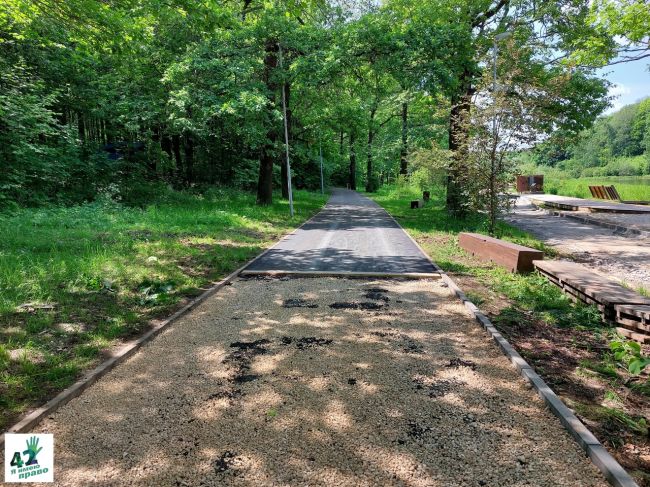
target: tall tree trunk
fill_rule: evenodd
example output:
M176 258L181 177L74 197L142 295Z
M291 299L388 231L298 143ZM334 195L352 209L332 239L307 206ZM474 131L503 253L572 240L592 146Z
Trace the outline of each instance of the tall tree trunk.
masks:
M183 164L181 154L180 141L180 137L177 133L172 136L172 150L174 155L175 163L175 172L178 178L178 179L182 179L182 172Z
M102 120L102 129L103 139L103 143L106 144L108 143L108 139L107 126L106 122L103 118Z
M161 146L161 142L160 127L156 125L152 127L151 138L152 147ZM151 154L147 159L147 164L150 172L154 175L156 174L158 165L158 157L154 158Z
M355 134L353 130L349 133L349 186L351 190L356 190L356 163L355 140Z
M191 134L186 134L184 142L185 164L185 179L187 184L190 185L194 182L194 143L193 138Z
M374 180L373 175L373 156L372 152L375 133L374 126L374 120L376 112L376 106L371 109L368 127L367 152L366 192L374 192L376 189Z
M281 177L282 199L288 199L289 197L288 181L287 172L286 159L283 159L281 163ZM288 135L289 141L291 141L292 113L289 107L290 105L289 98L290 100L290 85L287 81L284 85L284 88L286 96L286 101L287 125Z
M85 126L83 117L81 112L77 112L77 116L78 132L79 138L82 143L85 142L86 136Z
M451 111L449 123L449 148L453 153L451 166L448 171L447 182L447 193L446 206L449 213L461 217L466 216L469 202L467 193L466 180L467 170L466 166L470 108L472 95L474 91L471 82L471 73L466 67L461 76L459 89L451 98Z
M257 196L257 204L263 206L272 204L273 198L273 166L275 147L278 137L277 128L271 125L267 132L267 140L261 150L260 159ZM273 72L277 66L278 60L277 54L278 50L278 46L276 42L272 40L267 40L265 44L264 73L264 81L266 85L268 93L270 107L275 106L275 96L277 87L272 76Z
M407 175L408 171L408 163L407 159L408 153L408 103L403 101L402 106L402 111L401 116L402 120L401 135L400 164L400 175Z
M173 156L172 151L172 142L170 138L167 134L163 134L160 139L160 143L161 149L162 150L167 154L171 162Z

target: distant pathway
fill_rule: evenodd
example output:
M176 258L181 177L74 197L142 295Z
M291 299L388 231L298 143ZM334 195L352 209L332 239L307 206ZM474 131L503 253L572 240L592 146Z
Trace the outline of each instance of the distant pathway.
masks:
M585 263L593 270L616 278L633 286L650 288L650 240L637 236L625 236L603 227L586 223L572 219L549 215L545 212L534 207L526 197L521 197L518 202L513 213L507 216L505 220L519 228L528 232L565 254L571 254L577 261ZM650 223L650 214L645 217ZM636 215L637 220L644 217Z
M332 196L324 209L315 217L293 234L284 239L262 258L253 263L247 270L262 271L278 270L287 271L325 271L407 273L432 273L436 270L429 261L388 213L376 203L354 191L334 188Z

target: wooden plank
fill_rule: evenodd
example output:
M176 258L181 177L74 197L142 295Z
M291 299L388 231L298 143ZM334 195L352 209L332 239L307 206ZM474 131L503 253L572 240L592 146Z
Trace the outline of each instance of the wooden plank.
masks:
M579 264L563 261L535 261L534 265L540 273L548 277L565 292L570 299L597 306L605 321L618 325L618 332L630 339L643 343L650 342L650 299L640 295L603 276L590 271ZM624 300L624 304L615 302Z
M647 298L633 291L606 277L591 271L579 264L566 261L534 261L535 267L558 277L563 284L567 283L573 288L583 293L598 302L606 305L627 304L650 305L650 298Z
M533 261L543 259L543 252L541 251L491 237L479 234L471 233L461 233L459 236L459 246L468 252L484 260L488 260L504 267L513 272L531 272L534 268Z
M616 329L618 333L629 339L636 341L640 343L645 343L650 342L650 335L645 334L636 332L622 327L617 327Z
M611 185L613 186L609 186L610 191L613 197L613 199L619 200L620 202L621 198L620 195L616 189L615 186Z
M629 317L633 316L639 319L639 321L650 324L650 306L646 305L616 305L615 308L618 315Z
M548 279L561 288L562 286L561 280L552 274L547 273L540 269L536 269Z
M641 323L641 322L625 318L617 317L615 321L618 324L623 326L623 327L643 333L650 334L650 325Z

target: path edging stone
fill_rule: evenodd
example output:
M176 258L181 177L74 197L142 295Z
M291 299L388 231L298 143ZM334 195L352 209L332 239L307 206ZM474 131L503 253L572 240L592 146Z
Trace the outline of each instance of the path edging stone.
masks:
M591 432L564 403L545 382L501 334L486 316L482 314L448 275L441 270L442 279L489 334L519 372L522 377L528 381L550 410L560 421L565 428L612 485L616 487L639 487L633 479L604 447Z
M606 449L591 432L564 403L545 382L501 334L492 323L465 294L447 273L435 264L417 241L403 229L397 220L390 215L432 264L440 274L442 280L470 312L478 323L483 327L521 375L533 388L551 411L560 421L563 426L585 452L594 464L614 487L639 487L635 481Z
M32 411L22 416L20 420L4 431L0 437L0 448L4 445L6 433L19 433L28 432L37 425L46 417L81 394L89 387L105 375L116 366L126 360L154 338L164 329L195 308L228 284L250 265L265 255L278 245L280 241L296 232L317 216L320 210L293 230L283 236L278 241L244 264L221 280L215 283L196 298L192 299L188 303L140 337L128 342L113 352L111 357L102 362L93 369L85 373L83 377L62 391L43 405Z

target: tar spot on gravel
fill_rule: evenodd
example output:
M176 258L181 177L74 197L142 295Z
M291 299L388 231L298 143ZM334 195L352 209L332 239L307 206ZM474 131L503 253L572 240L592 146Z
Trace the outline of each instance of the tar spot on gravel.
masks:
M407 339L407 342L403 349L404 352L409 353L419 354L424 353L424 350L422 346L417 343Z
M389 292L387 289L379 287L373 287L371 288L367 288L366 290L367 292L378 293L387 293Z
M282 305L285 308L317 308L318 304L311 303L302 299L298 298L291 298L284 301Z
M429 381L418 378L413 379L413 381L416 385L416 390L427 390L429 397L435 398L442 397L452 392L459 387L466 384L462 381L457 379L444 379L436 381Z
M383 306L383 305L371 302L336 302L332 304L331 303L330 308L337 309L350 309L373 310L380 310Z
M269 351L262 347L270 343L269 339L261 339L256 341L248 342L234 342L230 344L230 347L239 349L239 351L253 351L253 355L262 354Z
M282 336L279 340L281 345L287 346L295 343L297 348L301 350L323 346L330 345L333 341L332 339L328 339L315 337L302 337L298 338L287 336Z
M244 374L242 375L237 375L233 380L234 383L240 384L248 382L250 382L259 378L260 377L259 375L251 374Z
M207 400L227 398L228 399L234 399L242 395L241 389L229 389L227 390L219 391L212 394L208 396Z
M432 427L419 424L413 421L409 421L407 425L408 427L407 435L411 438L417 439L421 439L428 433L432 431Z
M252 381L260 376L247 374L250 368L251 362L255 356L268 353L268 349L264 347L270 343L266 338L249 342L234 342L230 344L231 348L237 349L227 355L223 362L233 368L235 372L235 376L233 377L232 381L239 384Z
M374 332L370 332L370 334L383 338L392 337L392 338L401 336L400 335L400 333L393 331L372 331Z
M364 294L364 298L375 300L387 302L391 299L381 293L377 292L369 291Z
M332 343L332 339L328 339L313 337L302 337L296 340L296 345L298 349L302 350L310 348L314 348L322 346L330 345Z
M460 358L456 358L451 360L450 361L446 366L447 367L455 367L453 368L465 367L472 368L470 369L475 370L477 366L475 362L468 360L464 360Z
M353 378L349 378L347 382L348 382L349 385L355 385L357 384L357 380Z
M236 454L230 451L225 451L214 463L214 468L216 473L221 473L225 472L229 469L232 462L236 455Z

